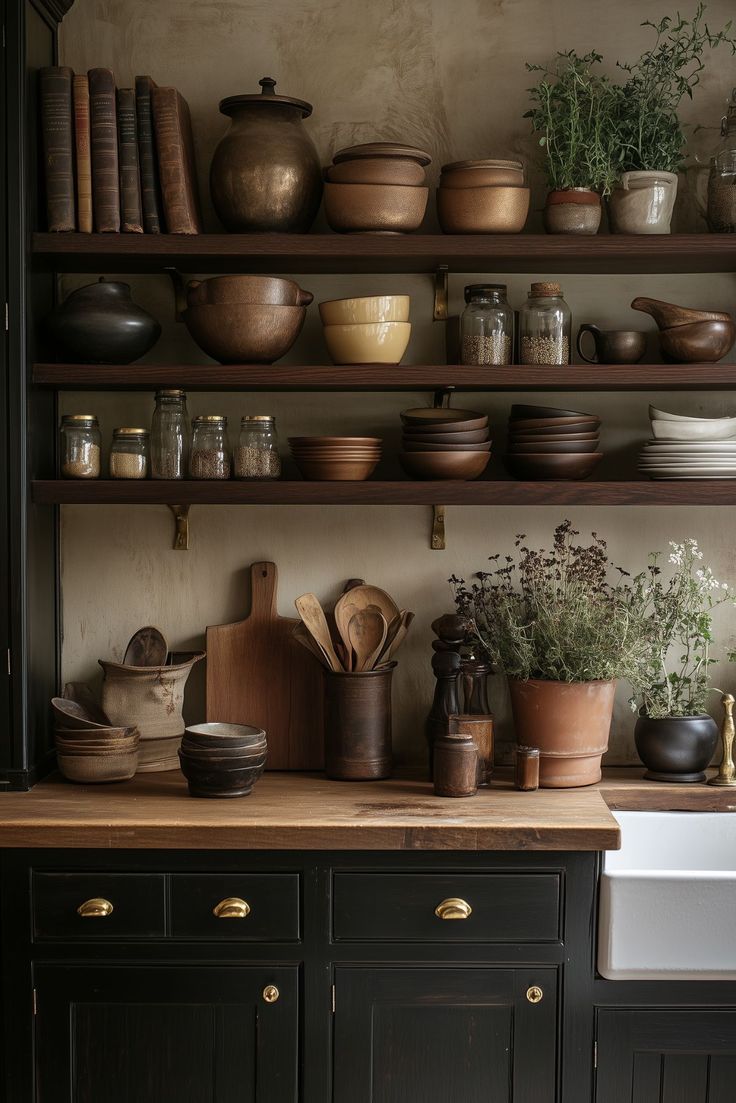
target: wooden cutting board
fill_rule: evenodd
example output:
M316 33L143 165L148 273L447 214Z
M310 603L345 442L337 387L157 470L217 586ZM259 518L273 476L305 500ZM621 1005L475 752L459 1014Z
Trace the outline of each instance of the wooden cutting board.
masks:
M259 562L251 565L251 606L249 615L241 622L207 627L206 717L208 721L251 724L261 726L267 732L268 750L267 770L321 770L324 761L323 692L322 666L291 636L297 620L277 615L277 568L273 562Z

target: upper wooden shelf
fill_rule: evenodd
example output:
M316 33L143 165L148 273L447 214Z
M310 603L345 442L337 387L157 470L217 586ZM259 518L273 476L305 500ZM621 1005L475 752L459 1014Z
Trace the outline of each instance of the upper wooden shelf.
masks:
M559 235L463 235L279 234L245 235L232 234L176 235L35 233L31 242L35 265L52 270L87 272L157 272L169 266L191 272L221 272L348 273L432 272L442 265L456 272L703 272L736 271L736 235L701 234L648 236L606 235L587 236Z
M32 375L34 384L59 390L151 390L161 387L182 387L191 391L426 391L452 389L474 391L597 391L714 390L736 388L736 364L612 365L549 367L518 365L487 367L452 365L404 365L396 367L369 365L346 367L327 365L159 365L155 364L107 365L60 364L33 364Z

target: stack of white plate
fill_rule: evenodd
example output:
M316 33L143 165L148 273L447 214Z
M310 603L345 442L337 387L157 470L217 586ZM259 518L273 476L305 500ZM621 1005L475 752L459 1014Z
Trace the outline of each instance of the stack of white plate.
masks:
M649 411L652 427L652 437L640 455L639 470L652 479L725 479L736 478L736 417L696 418L665 412L650 406Z

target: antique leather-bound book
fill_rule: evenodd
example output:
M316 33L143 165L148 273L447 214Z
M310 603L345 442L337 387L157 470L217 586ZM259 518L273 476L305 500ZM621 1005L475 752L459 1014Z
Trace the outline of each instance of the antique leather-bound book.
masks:
M152 87L152 100L155 138L164 215L167 233L197 234L202 232L202 223L199 203L190 113L186 102L177 89L169 87Z
M89 71L90 104L90 138L92 173L94 221L96 232L120 232L120 196L115 84L113 72L105 68L96 68Z
M40 70L40 101L48 230L53 231L74 231L76 227L75 200L73 112L72 105L72 70L67 67L45 67Z
M123 232L143 233L136 119L135 91L131 89L117 89L117 113L121 219L121 228Z
M77 227L79 232L91 233L93 229L92 184L90 147L90 123L89 82L87 74L76 74L73 78L73 99L76 165Z
M158 170L154 140L151 94L155 84L150 76L136 76L135 83L137 134L143 223L145 233L159 233L163 231Z

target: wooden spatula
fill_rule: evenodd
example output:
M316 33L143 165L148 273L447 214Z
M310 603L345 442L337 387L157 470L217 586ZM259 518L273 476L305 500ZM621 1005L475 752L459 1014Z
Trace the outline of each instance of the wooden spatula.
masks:
M332 642L329 629L323 608L314 594L308 593L297 598L294 604L306 628L325 655L333 671L341 673L344 669L335 652Z

